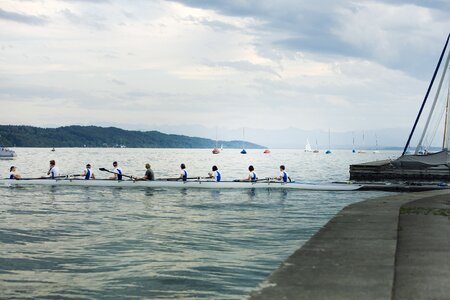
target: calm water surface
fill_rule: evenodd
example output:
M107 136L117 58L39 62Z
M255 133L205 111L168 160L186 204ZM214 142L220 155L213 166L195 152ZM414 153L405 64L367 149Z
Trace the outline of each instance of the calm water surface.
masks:
M0 296L4 298L66 298L89 299L139 298L158 299L170 298L241 299L254 289L285 259L297 249L344 206L368 198L387 194L378 192L323 192L301 191L244 190L146 189L51 187L28 187L24 188L0 188ZM87 162L94 165L97 178L109 176L97 170L100 166L112 169L111 162L117 159L125 174L143 176L145 162L151 163L157 177L171 177L179 175L179 163L185 162L191 176L205 176L213 164L218 164L225 179L244 178L249 164L253 164L260 178L278 175L279 164L286 164L289 175L298 181L319 182L348 180L348 164L397 156L395 152L353 154L348 151L336 151L331 155L305 153L301 150L274 150L268 155L262 154L262 150L250 150L247 155L240 155L238 150L225 149L220 155L212 155L210 150L186 149L59 149L52 153L50 149L16 148L18 156L14 161L0 161L0 174L5 178L10 165L16 165L24 177L42 176L48 169L48 160L55 158L63 174L79 174Z

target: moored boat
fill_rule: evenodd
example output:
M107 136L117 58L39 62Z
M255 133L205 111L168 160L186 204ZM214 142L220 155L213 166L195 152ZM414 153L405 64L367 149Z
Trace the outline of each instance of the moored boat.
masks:
M8 160L9 159L15 159L13 158L17 156L16 155L15 151L11 150L12 149L5 148L1 146L0 147L0 159Z

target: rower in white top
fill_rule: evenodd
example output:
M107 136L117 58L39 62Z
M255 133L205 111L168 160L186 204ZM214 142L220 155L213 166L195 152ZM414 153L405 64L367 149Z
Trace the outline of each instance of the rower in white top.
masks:
M288 181L291 182L291 179L288 174L285 170L285 166L284 165L280 165L280 176L276 177L276 180L282 181L283 183L287 183Z
M50 168L48 172L47 171L47 175L50 175L50 178L54 179L60 176L60 172L58 166L57 168L55 160L50 160L49 165L50 163Z
M212 168L212 172L209 172L208 174L210 178L214 178L214 181L219 182L221 181L221 175L219 171L218 170L217 166L214 165Z
M188 172L186 171L186 167L184 163L183 163L180 165L181 171L179 178L180 179L182 179L182 181L187 181L188 176Z
M113 171L114 175L110 177L109 178L109 179L116 180L122 180L123 172L122 170L118 165L117 161L114 161L113 164L114 169Z
M258 179L256 173L254 172L254 168L251 164L248 168L249 173L250 172L247 178L242 181L247 181L256 182Z
M21 177L19 173L17 172L17 168L15 166L11 166L10 169L9 175L8 178L10 179L14 179L18 180L22 178Z
M91 165L88 163L86 166L86 168L83 173L82 175L86 181L87 180L95 179L95 176L92 170L91 169Z

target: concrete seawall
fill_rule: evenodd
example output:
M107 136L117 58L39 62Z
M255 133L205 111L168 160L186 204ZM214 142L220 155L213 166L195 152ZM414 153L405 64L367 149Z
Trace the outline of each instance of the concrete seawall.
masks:
M250 295L248 299L412 299L450 299L450 190L403 194L367 200L347 206L314 235L311 239L292 255L261 284L261 288Z

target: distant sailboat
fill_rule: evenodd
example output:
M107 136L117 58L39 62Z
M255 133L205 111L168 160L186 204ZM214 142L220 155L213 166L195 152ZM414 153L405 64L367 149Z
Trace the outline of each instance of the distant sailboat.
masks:
M242 149L240 153L243 154L247 154L247 152L244 147L245 135L245 128L243 128L243 136L242 145Z
M213 154L219 154L220 152L220 151L218 147L218 141L217 126L216 129L216 136L215 147L212 151Z
M365 135L363 130L362 139L362 148L366 147L365 146ZM367 152L364 150L359 150L358 153L363 154Z
M328 137L329 143L329 147L325 152L325 154L330 154L332 153L331 148L331 137L330 130L329 128Z
M355 143L354 132L352 132L353 143L352 152L352 153L356 153L355 147Z
M373 153L379 153L379 149L378 144L377 136L375 133L375 151L374 149Z
M318 147L318 143L316 138L315 143L315 148L313 152L314 153L319 153Z
M310 144L309 139L307 139L304 151L307 152L313 152L313 151Z
M265 154L269 154L272 152L268 149L265 149L263 153Z

